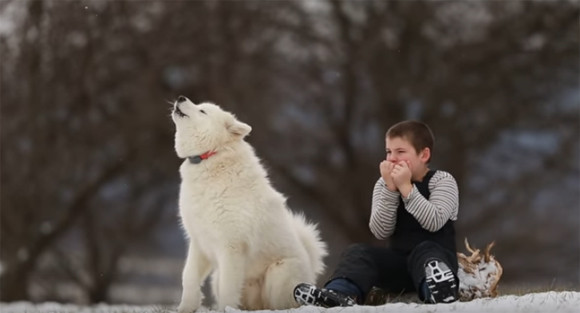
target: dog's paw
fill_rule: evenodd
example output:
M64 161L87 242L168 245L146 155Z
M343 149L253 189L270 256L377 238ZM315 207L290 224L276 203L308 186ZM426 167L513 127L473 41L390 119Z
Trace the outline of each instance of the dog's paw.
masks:
M198 311L201 305L201 301L196 301L184 299L185 300L182 300L177 310L178 313L192 313Z
M182 302L178 307L177 312L180 313L194 313L198 308L192 306L184 305Z

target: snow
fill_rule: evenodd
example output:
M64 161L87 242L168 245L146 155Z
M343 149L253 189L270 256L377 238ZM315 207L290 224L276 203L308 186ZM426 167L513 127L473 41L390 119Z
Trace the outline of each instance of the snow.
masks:
M561 292L550 291L541 293L533 293L520 296L508 295L492 298L478 299L467 302L457 302L450 304L438 304L434 305L413 303L391 303L381 306L358 306L346 308L337 308L327 309L309 306L281 311L291 313L320 313L324 312L337 313L358 313L391 312L404 313L408 312L421 313L463 312L467 313L482 312L490 313L499 312L519 313L550 312L564 313L569 312L579 312L580 304L580 292L567 291ZM48 303L36 304L28 302L17 302L13 303L0 303L0 312L5 313L51 313L55 312L62 313L133 313L138 312L149 313L176 312L175 307L165 306L146 306L112 305L101 304L93 306L81 306L69 304ZM224 313L247 312L240 310L227 308ZM202 308L199 313L211 313L218 312ZM258 313L270 311L254 311Z

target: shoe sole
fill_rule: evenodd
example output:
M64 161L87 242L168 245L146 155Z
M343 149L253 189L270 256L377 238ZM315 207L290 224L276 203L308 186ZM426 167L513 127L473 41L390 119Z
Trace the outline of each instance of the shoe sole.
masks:
M321 297L321 293L315 286L306 284L300 284L295 287L294 292L294 297L296 301L301 305L317 305L317 299Z
M433 259L427 263L425 267L426 279L426 283L431 295L430 300L434 303L448 303L456 301L458 299L457 288L457 282L452 272L446 264Z
M295 287L294 292L294 297L297 303L301 305L313 305L327 308L334 307L341 307L352 306L356 303L351 299L342 299L337 295L330 291L318 289L316 286L304 283L301 283Z

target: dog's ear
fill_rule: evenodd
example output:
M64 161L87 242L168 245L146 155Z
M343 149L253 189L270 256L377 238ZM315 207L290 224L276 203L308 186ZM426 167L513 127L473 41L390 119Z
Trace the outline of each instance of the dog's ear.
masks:
M246 137L251 131L253 129L249 125L239 121L235 120L234 121L227 123L226 127L230 133L236 136Z

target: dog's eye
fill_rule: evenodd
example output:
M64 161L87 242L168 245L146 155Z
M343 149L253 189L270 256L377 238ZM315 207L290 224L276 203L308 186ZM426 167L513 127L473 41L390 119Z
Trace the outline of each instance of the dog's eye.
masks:
M204 110L200 110L200 112L207 115L207 114Z

